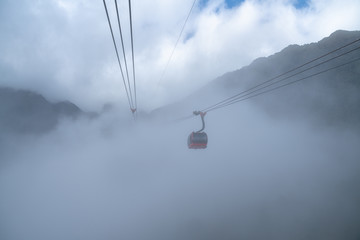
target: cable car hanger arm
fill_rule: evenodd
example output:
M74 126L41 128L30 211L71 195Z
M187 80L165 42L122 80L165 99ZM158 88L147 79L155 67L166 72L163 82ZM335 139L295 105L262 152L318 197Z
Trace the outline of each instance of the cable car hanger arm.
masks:
M194 111L193 114L196 115L200 115L202 120L202 127L201 129L197 131L197 133L202 132L205 128L205 123L204 118L206 114L206 112L198 111Z

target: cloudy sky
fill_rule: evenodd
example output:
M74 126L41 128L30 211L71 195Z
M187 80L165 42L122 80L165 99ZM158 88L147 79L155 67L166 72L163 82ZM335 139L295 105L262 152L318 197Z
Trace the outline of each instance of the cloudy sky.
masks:
M252 62L255 58L270 55L291 44L303 44L318 41L339 29L360 30L360 2L356 0L312 0L308 1L284 0L201 0L197 1L172 58L164 73L165 67L192 4L194 0L132 0L135 59L138 104L140 109L149 110L184 97L224 73L238 69ZM0 0L0 71L1 75L0 86L6 86L37 91L52 101L68 99L86 110L98 110L107 102L127 105L126 97L109 29L102 0ZM128 7L126 1L119 1L120 13L129 65L131 61ZM119 35L117 30L114 3L107 0L108 7L117 39Z
M290 113L283 117L274 117L254 105L242 104L238 111L220 110L227 114L215 114L207 117L208 148L203 151L189 151L185 143L189 133L199 127L201 121L197 118L170 124L154 124L150 121L133 122L130 113L118 111L104 113L95 120L81 118L76 121L62 119L51 133L38 136L8 136L0 133L0 239L55 239L148 239L359 239L360 194L359 190L360 155L358 131L350 125L343 128L328 126L327 121L313 122L311 113L300 118ZM360 0L319 0L307 1L285 0L197 0L182 37L163 77L161 76L192 4L194 0L132 0L138 102L140 110L149 110L182 98L223 74L249 64L257 57L268 56L291 44L303 44L318 41L339 29L360 30ZM108 102L128 106L102 0L0 0L0 87L5 86L36 91L52 101L68 99L86 110L99 110ZM127 57L131 56L127 1L119 0ZM111 20L116 23L114 1L107 0Z

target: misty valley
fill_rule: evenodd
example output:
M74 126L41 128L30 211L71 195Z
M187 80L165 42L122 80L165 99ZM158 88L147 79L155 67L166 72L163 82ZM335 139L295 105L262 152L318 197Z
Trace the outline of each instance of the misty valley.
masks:
M187 143L189 134L202 128L200 116L191 117L193 112L233 96L320 55L360 38L360 32L338 31L321 41L301 46L291 45L280 52L265 58L261 58L238 70L224 74L182 100L151 111L139 111L135 121L125 105L111 104L96 112L86 111L69 101L54 102L33 91L0 86L0 240L28 239L69 239L124 239L128 240L157 239L350 239L360 238L360 147L360 65L359 61L320 74L316 73L359 57L359 52L352 52L319 69L314 68L295 77L306 80L248 99L238 98L207 113L205 118L208 140L206 149L189 149ZM348 49L340 49L344 54Z

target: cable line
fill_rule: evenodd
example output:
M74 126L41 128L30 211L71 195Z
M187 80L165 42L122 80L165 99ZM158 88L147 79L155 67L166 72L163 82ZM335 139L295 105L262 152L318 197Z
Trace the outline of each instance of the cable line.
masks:
M281 88L287 86L304 80L321 74L344 66L355 62L360 60L360 58L357 58L347 62L340 65L335 66L321 71L302 78L298 79L270 89L264 91L247 97L238 99L236 101L230 102L226 104L213 108L207 111L208 112L234 104L241 101L244 101L251 98L270 92Z
M217 108L218 106L225 105L230 102L237 100L239 98L243 97L243 93L244 94L249 92L252 93L265 88L273 85L282 81L286 80L299 74L314 68L342 56L359 49L360 47L358 47L347 52L341 54L308 68L289 76L279 80L272 83L269 83L272 81L287 74L297 70L313 62L331 54L357 42L360 41L360 39L358 39L346 45L345 45L312 60L292 69L286 72L276 76L259 84L252 87L233 96L219 102L208 107L201 111L208 111L212 109L213 108ZM268 82L269 84L263 87L259 88L259 87L264 85L267 84ZM250 94L246 94L245 96L249 95ZM249 91L254 90L251 92Z
M129 0L129 10L130 24L131 42L132 57L133 73L134 92L135 96L135 105L133 109L132 108L133 114L137 109L137 94L136 89L135 72L134 54L133 39L133 32L132 21L131 4L131 0Z
M274 82L270 83L267 85L249 92L249 90L249 89L243 92L248 92L250 93L244 94L246 95L240 94L235 95L237 96L236 98L232 97L233 99L230 101L226 101L226 102L219 105L215 108L221 107L223 105L227 105L227 104L237 100L238 99L249 95L258 91L269 87L273 85L291 78L302 73L310 70L321 65L322 65L335 59L348 54L359 49L360 49L360 46L347 52L341 54L337 56L331 58L327 60L308 68L289 76L281 79ZM207 111L211 110L213 108L207 108Z
M122 47L123 55L125 66L127 78L127 80L129 88L131 103L132 107L134 107L133 99L132 94L130 82L129 78L127 62L125 54L125 51L123 38L122 31L119 14L117 0L115 0L115 6L116 10L117 18L119 29L120 36Z
M165 74L165 73L170 62L174 53L180 39L185 28L187 22L195 5L196 1L197 0L194 0L189 12L182 28L179 35L174 47L170 56L167 62L160 78L157 84L157 88L158 87Z
M130 108L132 108L132 105L129 97L129 93L126 84L120 60L117 47L114 36L113 31L110 20L106 4L105 0L103 0L104 6L106 12L107 18L109 25L115 49L117 58L121 73L127 97Z
M242 101L264 94L275 90L295 83L318 75L329 71L355 62L360 60L360 58L357 58L345 63L335 66L296 80L276 86L270 89L268 88L271 86L279 83L300 74L320 66L324 64L346 55L350 53L360 49L360 46L359 46L328 59L288 76L271 83L270 82L278 78L303 67L333 53L360 41L360 39L351 42L327 53L316 58L292 69L276 76L266 81L252 87L233 96L219 102L208 107L200 111L204 113L216 110L236 103ZM177 118L174 122L186 120L195 117L192 115L180 118ZM264 91L259 92L263 89ZM262 85L268 84L265 86ZM261 88L258 87L262 86Z

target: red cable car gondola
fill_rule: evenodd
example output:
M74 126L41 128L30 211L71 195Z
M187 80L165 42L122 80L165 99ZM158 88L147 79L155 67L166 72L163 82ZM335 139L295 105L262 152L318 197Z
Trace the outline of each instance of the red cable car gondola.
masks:
M196 132L193 132L189 135L188 140L188 148L191 149L204 149L207 147L208 139L207 134L204 132L203 131L205 127L204 117L206 113L207 112L196 111L192 112L196 115L200 115L202 120L202 129Z
M204 132L199 132L201 133L195 132L193 132L189 135L188 140L188 147L191 149L203 149L207 147L207 140L208 142L207 134Z

